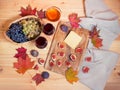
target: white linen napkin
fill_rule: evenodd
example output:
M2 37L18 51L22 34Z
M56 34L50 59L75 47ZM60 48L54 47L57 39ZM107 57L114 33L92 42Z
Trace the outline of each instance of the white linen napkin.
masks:
M85 0L85 5L86 13L87 17L98 18L96 19L110 20L114 20L118 18L118 17L115 13L111 11L111 8L110 10L106 4L105 4L104 0Z
M97 26L97 29L100 30L100 35L103 40L103 46L99 49L92 49L94 48L91 42L89 42L88 46L88 50L86 52L85 57L84 55L82 66L80 66L80 69L78 77L80 78L80 82L84 83L86 85L93 90L104 90L105 85L108 78L110 74L118 60L119 56L120 55L114 52L109 51L109 48L113 41L120 33L120 26L117 15L108 8L104 2L104 0L85 0L85 2L86 14L87 18L81 18L80 26L89 30L92 30L94 26ZM88 66L90 69L88 73L84 73L82 70L83 66ZM88 56L90 56L92 57L92 61L90 62L86 62L85 58Z
M119 56L117 53L112 52L105 50L92 49L88 49L86 52L85 56L83 60L83 62L81 66L80 65L80 69L78 77L80 78L80 82L81 82L87 86L92 90L104 90L105 85L108 78L110 74L118 60ZM84 66L87 66L89 69L88 73L84 73L82 70ZM86 61L85 57L86 59L86 57L91 57L91 61L90 62Z

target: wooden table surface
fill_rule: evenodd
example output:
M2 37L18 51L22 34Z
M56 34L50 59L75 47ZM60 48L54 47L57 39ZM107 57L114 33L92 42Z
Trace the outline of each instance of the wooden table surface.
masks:
M15 55L16 51L16 49L22 46L26 48L27 48L27 52L29 55L29 51L32 49L35 49L39 51L40 55L39 57L45 58L47 56L48 50L50 46L53 35L51 36L46 36L49 42L46 49L38 49L34 44L34 42L29 42L22 44L16 44L11 42L5 38L4 33L7 29L10 23L16 19L20 18L19 14L20 12L20 7L26 7L29 3L32 7L32 8L36 7L38 11L39 10L41 9L45 10L49 7L54 6L56 6L60 8L61 12L61 16L60 20L67 21L68 21L68 16L69 14L74 12L78 13L79 16L84 16L83 1L84 0L74 0L76 1L70 0L0 0L0 40L0 66L4 67L2 72L0 72L0 90L64 90L62 89L67 90L90 90L89 88L81 83L78 82L73 84L73 85L67 82L64 76L49 71L50 75L50 78L46 80L37 86L35 84L32 80L32 75L35 75L37 71L32 71L32 70L27 72L23 75L18 74L13 67L13 62L16 62L16 58L12 57ZM60 21L55 22L51 22L47 20L42 21L45 23L49 22L54 24L55 28L57 25L57 23ZM42 65L40 68L39 72L41 72L45 70ZM31 57L32 60L34 60L37 58ZM45 36L44 35L43 32L41 35Z
M29 4L33 7L31 8L37 7L38 10L42 9L46 9L51 6L56 6L60 8L61 10L61 16L60 20L64 20L67 21L68 19L68 14L74 12L78 13L79 16L84 16L84 12L82 0L0 0L0 66L4 67L2 72L0 72L0 90L64 90L90 90L88 87L83 84L78 82L73 84L74 85L69 84L63 76L52 72L48 72L50 73L50 78L41 83L40 85L36 87L34 83L31 79L31 75L35 74L37 72L30 71L26 73L23 75L18 74L13 67L13 62L17 61L16 60L13 56L16 52L16 48L23 46L28 49L28 54L31 49L36 49L40 52L40 56L45 57L46 57L47 51L50 45L50 42L46 50L41 50L37 49L34 45L34 42L31 42L17 45L8 41L4 36L4 31L7 30L9 23L18 18L20 18L19 14L20 12L19 11L21 6L25 7ZM116 90L120 90L120 78L117 74L115 70L115 73L114 70L106 86L105 90L111 90L115 89ZM105 0L108 5L119 17L120 20L120 0L115 0L113 1L109 0ZM120 54L120 37L118 37L113 43L110 49L111 50L116 52ZM118 71L120 70L120 64L119 62L116 66ZM50 22L53 23L55 27L59 21L55 22ZM40 72L45 70L41 65L40 70ZM47 37L48 40L51 41L51 40L53 36L49 37ZM48 22L50 21L44 20L44 22ZM31 57L33 59L37 59L32 57Z

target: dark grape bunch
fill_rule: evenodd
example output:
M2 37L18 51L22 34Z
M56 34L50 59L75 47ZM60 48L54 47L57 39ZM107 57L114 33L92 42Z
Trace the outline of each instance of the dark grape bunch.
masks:
M12 25L10 26L8 31L6 33L9 38L15 42L20 43L28 41L25 35L22 30L23 28L23 26L21 24L17 23L12 23L14 24L10 24Z

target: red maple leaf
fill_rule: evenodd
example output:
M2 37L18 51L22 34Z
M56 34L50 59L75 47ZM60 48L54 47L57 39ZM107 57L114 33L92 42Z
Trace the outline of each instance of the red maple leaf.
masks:
M25 59L27 54L26 53L27 49L26 49L23 47L16 49L18 53L14 55L16 56L13 57L19 58L20 57L24 59Z
M26 8L22 7L21 6L20 13L21 11L20 15L23 16L32 15L36 15L36 11L37 11L35 7L33 10L29 4Z
M79 27L80 17L79 19L78 14L74 13L73 13L68 16L71 26L77 28Z
M99 35L100 31L99 29L98 31L96 26L95 26L92 31L89 32L90 38L99 37L101 37Z
M34 80L36 84L37 85L39 85L43 80L44 82L44 78L40 75L42 74L36 73L36 75L32 77L32 80Z
M32 69L33 65L34 65L34 61L31 61L31 60L27 54L25 59L24 59L20 57L19 56L18 61L13 63L14 67L15 68L16 68L18 73L20 73L24 74L27 70Z
M26 53L27 49L23 47L15 49L20 53Z
M43 11L42 9L39 11L37 11L37 14L40 19L46 18L45 15L45 11Z

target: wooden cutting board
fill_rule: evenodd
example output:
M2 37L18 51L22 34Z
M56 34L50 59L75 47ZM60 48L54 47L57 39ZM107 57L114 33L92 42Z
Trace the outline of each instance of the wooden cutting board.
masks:
M69 22L65 22L61 21L62 22L59 22L56 30L55 37L54 35L53 40L48 54L45 65L45 68L54 72L59 73L63 75L64 75L66 70L68 69L66 68L73 67L74 70L78 70L78 68L79 66L87 46L88 42L88 38L89 34L88 35L88 30L86 30L82 28L78 28L76 29L71 27L70 23ZM78 45L77 45L76 49L73 49L66 43L64 41L67 36L72 31L73 31L78 35L82 37L82 39ZM60 27L62 26L60 25L66 25L68 27L68 31L66 32L62 31ZM73 62L73 59L72 61L70 57L71 55L75 55L76 57L76 58ZM76 52L77 47L78 48L81 48L82 51L80 52ZM62 43L64 47L65 48L61 48L60 46L60 43ZM65 54L62 56L60 56L60 52L62 52ZM74 39L77 40L77 39L78 38ZM55 60L54 58L55 55Z

